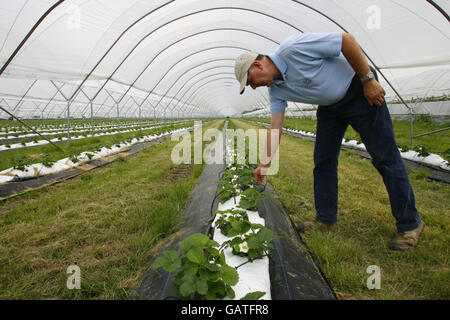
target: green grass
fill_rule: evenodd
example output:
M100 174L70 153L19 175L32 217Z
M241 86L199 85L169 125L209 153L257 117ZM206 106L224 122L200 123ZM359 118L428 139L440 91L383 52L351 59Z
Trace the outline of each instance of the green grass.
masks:
M450 207L450 185L431 181L423 171L413 172L409 171L411 182L415 192L417 209L426 226L420 240L418 247L406 252L391 251L388 247L390 239L396 232L395 221L390 210L390 203L381 177L369 161L361 158L351 151L341 151L338 173L339 177L339 197L337 230L331 233L311 232L301 235L318 260L322 269L340 298L363 299L448 299L450 295L449 243ZM273 185L286 212L300 221L314 220L315 216L313 185L313 142L293 137L286 134L282 136L280 148L280 169L277 175L269 176L268 181ZM369 276L365 271L369 265L378 265L381 269L381 290L367 290L366 283ZM232 119L236 125L245 129L256 126Z
M434 134L416 138L413 141L413 148L411 148L410 141L410 125L409 121L392 120L397 144L404 149L414 149L414 147L422 146L426 148L430 153L434 153L439 155L450 162L450 131L443 131ZM440 129L446 128L450 126L450 123L438 124L433 123L428 116L422 116L417 118L413 125L413 134L418 135ZM316 120L286 117L283 126L287 128L301 130L316 133ZM356 140L361 142L359 135L351 126L349 126L344 137L347 140ZM268 123L270 123L270 119L266 118L249 118L250 120Z
M172 149L178 142L166 141L144 149L136 155L126 158L120 157L110 165L90 171L70 180L0 202L0 299L124 299L137 287L146 270L146 263L166 238L176 230L180 221L179 216L194 185L203 170L203 165L174 165L170 159ZM67 290L67 266L77 263L81 270L81 290ZM217 121L203 128L223 126L223 121Z

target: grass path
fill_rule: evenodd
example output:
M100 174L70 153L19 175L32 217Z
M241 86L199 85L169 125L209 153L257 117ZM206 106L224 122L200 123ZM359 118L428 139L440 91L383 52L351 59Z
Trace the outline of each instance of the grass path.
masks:
M179 216L197 179L203 170L203 165L174 165L170 158L172 149L178 142L167 140L162 143L154 145L126 159L120 158L112 164L83 174L65 182L18 196L0 203L0 299L123 299L138 286L141 278L146 270L146 265L159 241L176 229ZM81 290L67 290L67 266L77 263L81 270ZM225 121L217 121L203 129L222 126Z
M449 265L450 185L428 180L423 172L410 173L411 182L415 192L417 208L426 225L418 247L406 252L391 251L388 247L389 240L396 232L394 219L391 213L388 196L381 177L370 162L349 151L342 151L339 160L339 219L336 232L331 233L311 232L302 236L305 241L317 258L323 270L339 297L358 299L448 299L450 295L450 272ZM295 219L302 221L315 219L313 188L313 152L314 143L284 134L281 139L280 152L280 169L277 175L271 176L267 179L275 188L280 201L288 214ZM381 267L381 290L367 290L366 283L369 275L366 271L371 264ZM244 129L251 128L262 128L237 120L232 119L236 126Z

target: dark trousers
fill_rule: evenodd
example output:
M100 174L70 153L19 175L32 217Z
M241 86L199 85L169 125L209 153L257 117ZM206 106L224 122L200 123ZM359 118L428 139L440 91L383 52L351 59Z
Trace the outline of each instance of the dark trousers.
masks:
M337 175L338 158L343 137L348 125L352 126L359 134L368 152L372 158L372 163L382 176L385 185L390 199L392 213L395 219L398 232L410 231L418 227L421 221L415 206L415 199L408 175L396 143L389 111L385 102L381 107L371 107L364 96L362 84L356 74L344 98L337 103L327 106L319 106L317 112L317 132L314 153L314 181L315 203L317 214L316 219L324 223L333 224L337 222L338 182Z

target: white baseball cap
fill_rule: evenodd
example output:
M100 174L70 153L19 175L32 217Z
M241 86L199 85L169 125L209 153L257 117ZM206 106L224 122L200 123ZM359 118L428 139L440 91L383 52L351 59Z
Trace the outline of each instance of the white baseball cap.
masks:
M245 87L247 83L247 77L248 71L258 55L259 54L254 52L250 51L242 54L236 59L235 64L235 74L236 78L240 84L240 94L243 94Z

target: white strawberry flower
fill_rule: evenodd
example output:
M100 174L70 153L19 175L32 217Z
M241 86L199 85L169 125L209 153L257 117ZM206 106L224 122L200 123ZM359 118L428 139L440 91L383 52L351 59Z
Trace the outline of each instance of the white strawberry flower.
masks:
M249 249L248 246L247 242L242 242L244 243L239 244L239 248L240 252L247 253Z

